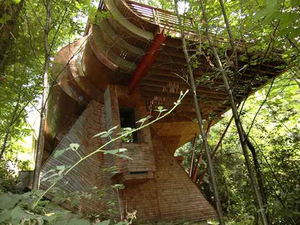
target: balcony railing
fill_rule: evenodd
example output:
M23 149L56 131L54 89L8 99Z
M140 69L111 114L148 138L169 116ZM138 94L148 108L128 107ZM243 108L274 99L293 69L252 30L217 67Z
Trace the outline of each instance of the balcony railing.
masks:
M177 16L172 12L164 10L132 1L128 0L126 2L131 9L133 11L142 18L147 21L153 23L160 26L160 27L170 31L178 31L179 27L179 22ZM182 22L184 23L183 25L188 31L192 31L193 25L192 18L182 17Z

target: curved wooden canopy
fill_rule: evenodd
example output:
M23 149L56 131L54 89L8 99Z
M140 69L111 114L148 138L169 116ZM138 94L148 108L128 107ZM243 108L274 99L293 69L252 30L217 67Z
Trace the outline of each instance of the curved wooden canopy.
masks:
M56 106L62 111L73 112L63 109L72 104L83 108L92 98L103 103L103 93L108 84L129 85L137 68L141 67L142 60L153 44L155 36L164 29L169 35L157 49L158 53L155 59L151 61L136 84L144 99L150 113L159 106L170 108L178 98L180 91L188 89L186 61L182 50L177 18L173 13L128 0L102 0L98 9L101 15L96 18L95 24L87 26L86 36L77 42L62 49L55 58L54 69L54 77L57 77L57 83L59 87L54 91L66 93L72 100L67 104L61 102ZM233 75L229 73L230 82L234 89L237 103L241 101L264 85L271 79L283 72L284 64L279 55L271 54L272 58L264 58L261 53L251 54L246 53L246 43L238 42L238 48L240 77L233 79ZM203 52L195 58L194 76L198 83L197 91L203 110L203 115L206 120L212 115L219 117L229 109L229 100L222 81L214 65L213 59L207 48L202 48ZM186 97L183 102L176 110L174 116L169 118L169 122L179 129L184 122L189 122L196 116L191 92ZM197 36L193 31L192 17L185 20L185 27L192 28L186 30L186 35L189 39L189 52L195 52L199 46ZM68 120L68 115L57 112L54 120L50 118L55 116L48 113L47 121L48 131L52 127L57 135L61 130L53 128L58 121ZM221 57L226 60L225 55L230 56L232 52L231 48L226 49L226 40L221 37L214 36L214 45L224 48L220 52ZM192 137L194 132L199 132L195 124L189 125L185 123L189 128L191 134L179 141L181 145ZM167 134L166 120L156 125L152 125L154 130L163 129Z

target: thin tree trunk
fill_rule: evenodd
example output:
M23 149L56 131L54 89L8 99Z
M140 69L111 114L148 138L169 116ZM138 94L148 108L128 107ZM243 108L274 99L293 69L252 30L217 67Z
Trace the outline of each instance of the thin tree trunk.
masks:
M221 145L222 142L230 126L233 119L233 116L232 116L229 121L226 127L221 136L219 141L213 151L211 155L212 161L217 151ZM202 182L207 171L207 167L205 170L201 172L198 183L198 186L200 186Z
M19 105L20 99L20 95L18 98L18 101L13 113L13 115L11 119L10 123L6 131L5 137L1 148L0 159L1 160L4 154L7 144L10 133L11 126L13 125L15 120L15 116L16 116Z
M8 138L10 134L10 128L8 128L6 132L2 147L1 146L0 160L1 160L4 154L7 144Z
M263 175L262 175L260 166L258 160L257 153L255 148L251 142L246 134L244 134L245 136L246 143L250 151L251 151L254 164L254 168L256 173L258 184L261 196L262 196L262 200L264 205L266 205L268 204L266 192L264 185L263 179ZM266 215L268 222L270 222L269 214L267 212Z
M235 78L238 79L238 58L236 45L235 45L231 29L224 5L223 0L219 0L219 1L221 8L224 20L226 27L230 42L231 45L233 50L233 54L232 54L234 58L233 63L234 61L234 70Z
M175 6L176 14L178 19L181 32L181 34L183 50L187 64L188 73L190 82L190 84L193 95L197 118L198 124L203 142L204 147L207 159L210 177L217 209L217 210L219 221L221 225L225 225L219 196L215 179L213 167L212 162L210 155L209 146L207 140L207 138L203 124L203 121L200 107L196 91L194 79L193 72L190 62L190 58L187 51L186 42L184 33L182 25L181 19L178 12L178 6L177 1L179 0L175 0Z
M224 69L216 49L213 44L209 33L209 27L208 20L207 18L205 9L202 0L199 1L202 10L203 18L206 24L206 33L207 37L210 47L212 50L218 67L221 73L224 84L227 91L229 95L229 98L235 122L238 132L243 153L245 159L245 163L247 168L249 177L251 181L251 182L258 205L262 220L264 225L268 225L268 222L266 216L262 199L257 186L255 177L251 167L251 164L248 152L247 146L245 140L245 136L240 122L238 113L233 94L228 81L227 76Z
M201 152L199 154L197 158L197 161L195 166L195 170L192 177L193 182L196 183L198 173L200 164L201 164L203 158L203 154L201 153L202 151ZM207 136L210 130L211 125L212 123L210 122L207 127L206 133L206 137ZM201 145L201 151L202 149L203 147L203 145ZM196 90L196 87L195 88Z
M46 14L46 21L44 33L44 45L45 57L44 64L43 79L42 77L43 83L43 89L41 105L40 120L39 132L37 148L36 153L35 168L34 175L33 188L34 190L38 190L40 186L40 174L42 165L42 161L44 148L44 138L45 116L45 112L46 106L45 101L46 95L47 77L47 73L49 66L50 60L49 43L48 37L50 29L51 21L51 0L46 0L45 2Z

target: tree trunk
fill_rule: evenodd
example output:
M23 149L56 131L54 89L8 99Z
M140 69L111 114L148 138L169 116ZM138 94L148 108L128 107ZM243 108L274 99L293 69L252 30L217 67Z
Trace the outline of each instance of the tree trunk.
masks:
M266 192L264 185L263 178L261 171L261 169L258 160L257 153L255 148L251 142L246 134L245 133L245 137L246 143L250 151L251 151L254 164L254 167L257 178L259 188L261 196L262 196L262 200L264 205L266 205L268 204ZM269 214L267 212L266 215L268 222L270 222Z
M233 117L231 117L226 127L221 136L219 141L213 151L211 155L212 161L218 149L221 145L224 138L230 126L233 119ZM203 170L200 175L198 183L198 186L200 186L202 182L207 171L207 168Z
M1 160L4 154L7 144L8 138L10 134L10 129L8 128L6 133L5 136L2 147L1 146L0 160Z
M216 204L219 221L221 225L225 225L224 219L219 196L215 179L213 167L212 162L210 155L209 146L207 141L207 137L205 131L202 118L200 106L198 98L196 91L193 73L190 62L190 58L187 51L186 42L182 25L180 15L179 17L177 0L175 0L175 6L176 14L178 19L181 32L181 34L183 50L187 64L189 79L194 101L196 112L198 124L203 142L204 147L208 165L209 172L215 200Z
M202 0L200 0L199 2L202 10L203 18L206 24L206 34L210 47L212 50L219 70L220 70L225 87L229 95L229 98L235 122L238 132L243 153L245 159L245 163L248 171L249 179L250 177L252 187L254 191L255 197L257 201L262 220L264 225L268 225L268 223L265 212L263 203L257 186L255 177L251 167L251 163L250 160L243 130L239 117L233 94L228 81L227 76L224 69L216 49L213 44L209 33L209 27L208 20L207 18L205 9Z
M47 73L49 66L50 61L50 57L49 42L48 37L50 29L51 21L51 0L46 0L45 2L46 14L46 24L44 32L44 42L45 58L44 62L43 81L43 89L41 106L40 119L39 133L36 153L35 168L34 175L33 188L34 190L38 190L40 186L40 174L42 165L42 161L44 148L44 139L45 117L45 113L46 107L45 98L46 100Z

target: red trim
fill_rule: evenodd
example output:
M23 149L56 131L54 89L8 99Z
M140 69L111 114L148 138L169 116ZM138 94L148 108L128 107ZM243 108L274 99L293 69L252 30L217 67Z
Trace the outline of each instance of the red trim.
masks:
M160 52L160 48L161 46L164 42L166 38L166 37L163 30L161 33L157 34L153 42L148 49L146 53L143 57L141 61L133 73L131 81L129 85L129 89L128 93L129 95L133 93L137 87L141 79L147 72L155 60L158 56Z

